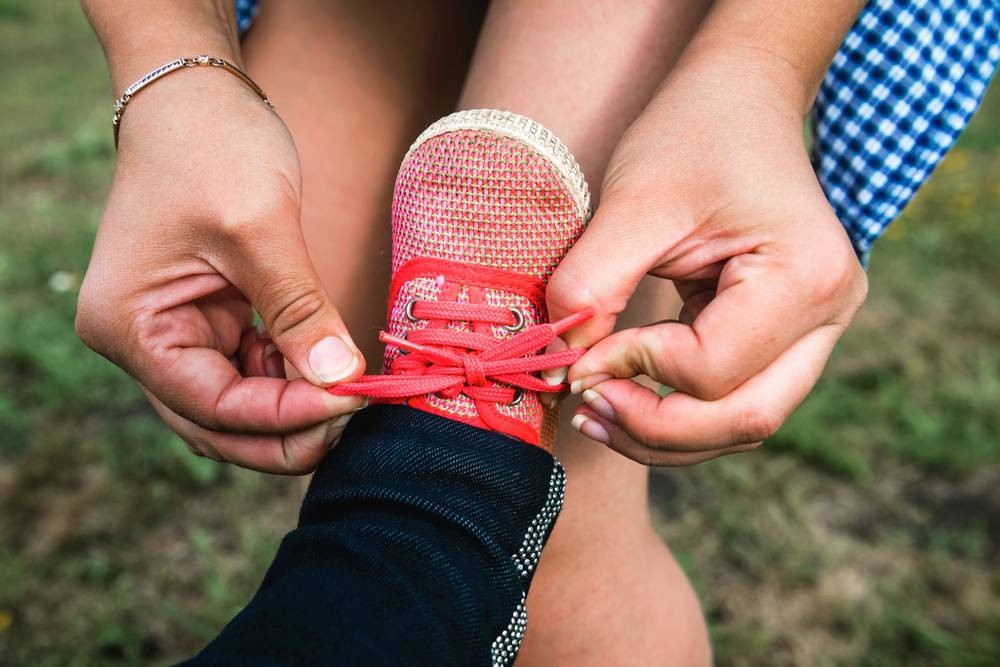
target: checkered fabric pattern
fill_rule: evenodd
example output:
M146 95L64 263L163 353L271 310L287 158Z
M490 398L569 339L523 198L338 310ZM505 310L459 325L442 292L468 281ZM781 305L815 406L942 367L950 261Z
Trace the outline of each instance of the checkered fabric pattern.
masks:
M241 34L245 32L249 29L258 10L258 4L256 0L236 0L237 24L238 29Z
M821 86L813 112L814 130L814 166L826 195L849 234L860 257L866 261L873 242L899 214L953 144L978 108L1000 58L1000 2L994 0L874 0L868 3L840 47Z

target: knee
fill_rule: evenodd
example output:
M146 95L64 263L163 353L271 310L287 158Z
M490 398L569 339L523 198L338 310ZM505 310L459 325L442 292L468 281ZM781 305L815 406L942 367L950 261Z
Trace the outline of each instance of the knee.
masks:
M564 510L544 551L528 597L528 628L517 667L611 665L678 665L694 667L711 664L711 653L700 605L686 576L650 524L647 506L646 470L602 447L600 452L575 449L588 444L575 442L572 455L557 452L567 466L569 485Z
M529 625L517 667L543 666L547 667L601 665L679 665L695 667L711 665L711 652L706 628L698 600L687 578L666 547L651 530L626 541L610 534L594 540L585 548L571 548L572 536L563 535L553 550L544 552L528 598Z

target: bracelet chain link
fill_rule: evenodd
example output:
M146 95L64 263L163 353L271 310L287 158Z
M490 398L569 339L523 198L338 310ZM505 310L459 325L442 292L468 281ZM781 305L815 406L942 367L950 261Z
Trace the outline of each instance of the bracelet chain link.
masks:
M237 77L256 93L269 108L274 109L263 90L244 72L224 59L205 55L200 55L195 57L187 57L179 58L167 63L148 73L128 86L121 96L114 101L114 113L112 121L115 147L118 148L118 138L121 119L128 104L137 94L157 80L169 74L182 69L196 67L215 67L223 70Z

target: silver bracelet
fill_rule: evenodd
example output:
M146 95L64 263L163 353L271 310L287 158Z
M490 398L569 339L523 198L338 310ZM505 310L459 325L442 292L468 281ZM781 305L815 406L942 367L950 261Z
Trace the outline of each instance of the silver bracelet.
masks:
M132 83L114 103L113 130L115 147L117 151L120 123L126 107L131 100L142 90L157 80L169 74L184 68L212 66L219 68L237 77L253 90L269 108L273 107L263 90L247 75L241 70L224 59L205 55L201 55L191 58L178 58L154 70Z

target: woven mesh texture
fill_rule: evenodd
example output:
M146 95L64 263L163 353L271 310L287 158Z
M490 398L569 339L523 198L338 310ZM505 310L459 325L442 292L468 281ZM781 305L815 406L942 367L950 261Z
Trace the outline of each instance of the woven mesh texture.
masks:
M393 271L414 257L431 257L496 268L546 280L581 232L584 224L570 190L553 164L518 140L487 131L459 130L430 138L412 150L401 167L397 180L393 206Z
M429 137L412 148L401 166L396 183L392 214L394 273L413 258L432 258L502 270L532 277L544 285L586 224L573 189L553 163L520 140L485 129L461 129ZM436 300L441 291L441 280L434 276L421 276L399 286L395 300L390 306L388 331L398 337L426 324L410 322L404 311L410 299ZM482 291L486 303L520 309L528 326L545 321L544 305L498 287ZM536 396L528 393L518 405L497 407L500 412L540 430L544 422L544 410ZM477 417L474 401L462 395L449 399L428 396L429 404L443 414L468 419ZM388 374L400 350L387 346L384 371ZM514 335L499 326L492 329L497 338Z

